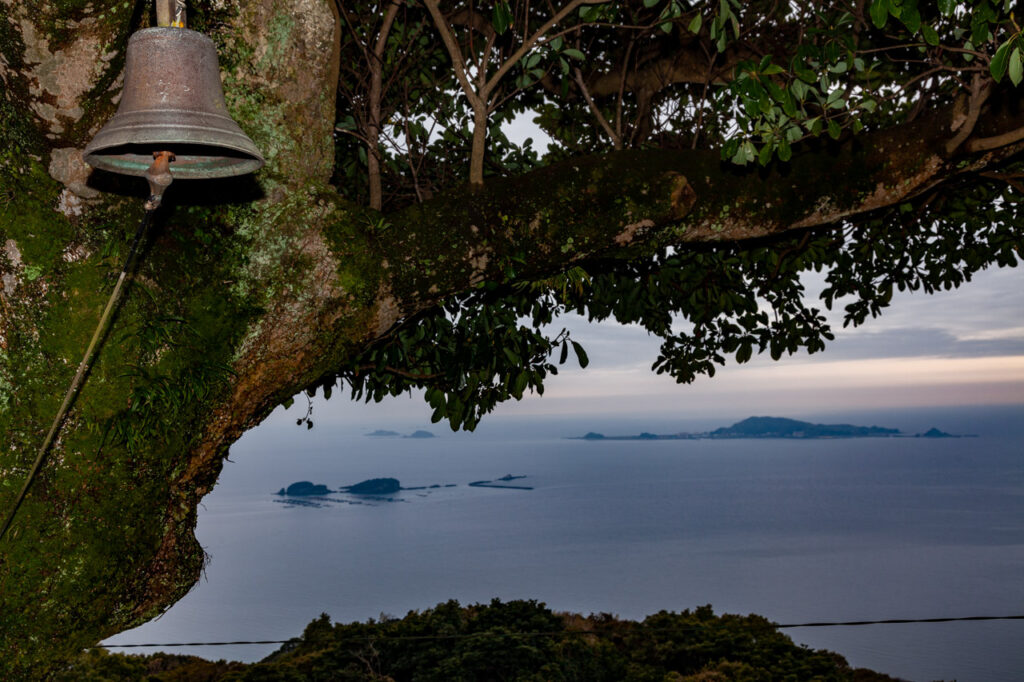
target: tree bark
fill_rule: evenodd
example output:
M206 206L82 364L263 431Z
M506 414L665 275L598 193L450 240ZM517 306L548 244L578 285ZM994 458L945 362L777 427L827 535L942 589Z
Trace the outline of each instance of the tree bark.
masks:
M204 555L193 535L197 504L214 484L230 445L283 401L336 370L402 321L482 281L504 281L507 264L525 259L519 277L541 278L596 259L644 257L662 246L748 239L817 227L902 202L1021 153L1024 116L1012 91L992 94L963 150L980 149L970 156L945 157L953 109L938 110L909 124L810 149L785 166L743 171L721 163L716 152L633 151L574 160L517 178L495 179L474 190L464 186L388 216L343 201L330 186L338 27L328 1L249 0L213 16L230 111L263 150L269 165L253 179L172 185L164 212L101 354L9 536L0 541L0 671L15 679L158 614L186 593L198 578ZM74 16L72 29L53 29L54 5L1 0L14 21L3 37L0 183L0 476L15 485L0 488L0 511L8 508L68 382L109 291L106 275L118 265L145 191L141 184L86 172L79 150L113 110L123 46L135 19L114 0L97 1Z

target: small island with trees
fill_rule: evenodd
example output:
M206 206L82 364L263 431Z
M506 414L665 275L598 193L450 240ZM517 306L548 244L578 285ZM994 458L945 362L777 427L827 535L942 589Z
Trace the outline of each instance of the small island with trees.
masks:
M774 417L750 417L727 427L723 427L707 432L682 432L671 434L657 434L646 432L635 435L608 436L595 432L589 432L583 436L569 437L569 439L593 441L602 440L624 441L670 440L735 439L775 439L780 438L797 439L853 438L876 437L891 438L908 436L897 429L875 426L859 426L848 424L817 424L793 419ZM946 433L934 427L922 434L916 434L912 437L941 438L958 438L963 436Z
M300 481L290 485L286 488L281 488L276 495L283 496L295 496L300 497L328 495L334 492L325 485L319 484L314 484L308 481Z

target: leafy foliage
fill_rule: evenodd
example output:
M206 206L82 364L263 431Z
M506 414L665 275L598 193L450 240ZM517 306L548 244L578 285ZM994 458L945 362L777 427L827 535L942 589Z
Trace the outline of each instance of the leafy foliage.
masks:
M463 607L453 600L421 612L413 611L401 619L384 617L364 623L332 624L326 614L312 621L301 635L256 665L209 663L196 659L173 661L194 671L203 670L209 682L387 680L544 680L631 681L675 679L752 680L848 680L884 682L893 678L864 669L852 669L839 654L797 646L764 618L757 616L714 615L710 605L677 613L662 611L639 622L601 615L556 614L537 601L493 602ZM121 681L131 679L123 671L139 671L149 666L153 682L176 679L174 670L159 670L173 658L163 655L144 657L90 653L68 670L73 679Z
M774 360L803 351L821 352L835 336L821 308L843 307L843 324L856 326L882 314L896 290L932 292L957 288L987 266L1017 266L1024 240L1018 227L1024 219L1024 202L1011 185L989 178L951 194L931 195L876 214L861 223L844 223L818 234L678 251L667 247L652 258L636 261L595 261L548 280L502 285L491 283L456 297L404 324L353 360L350 367L320 380L326 398L339 379L348 385L354 398L377 401L422 386L436 422L446 418L453 429L471 429L502 400L521 399L528 390L543 394L545 380L568 360L571 348L581 367L589 363L584 348L555 323L559 315L572 311L595 321L610 319L639 326L664 340L652 368L687 384L701 375L713 376L731 355L737 363L746 363L756 353L768 353ZM817 308L803 281L812 272L827 272Z
M785 166L796 154L827 151L831 142L915 119L924 108L966 96L983 98L991 82L1022 80L1024 37L1006 2L920 3L916 0L878 0L858 6L841 3L638 0L584 4L544 34L557 6L505 0L487 5L448 2L444 16L458 52L447 51L423 3L404 2L389 33L384 30L377 3L347 3L343 64L355 65L341 75L335 178L342 193L364 201L369 155L381 157L385 210L425 199L460 180L471 160L474 120L470 94L460 95L451 54L459 54L470 75L482 80L513 56L519 59L488 96L486 176L515 175L560 160L622 148L716 149L727 166ZM844 307L844 325L858 325L882 312L896 289L932 291L958 286L984 267L1016 265L1021 249L1019 167L1009 166L998 174L964 175L955 190L924 194L894 209L843 221L815 234L678 251L665 247L642 259L591 258L536 282L490 282L407 319L339 372L322 377L312 391L345 382L355 399L377 400L421 387L436 420L471 430L497 403L542 390L572 348L583 366L586 351L553 322L566 311L640 326L664 340L652 368L686 383L711 374L731 356L741 364L760 352L777 359L789 353L821 351L834 337L821 308ZM373 42L382 43L382 136L376 144L367 133L365 69ZM546 153L512 142L502 130L519 116L531 116L552 139ZM805 291L804 272L826 272L820 303Z

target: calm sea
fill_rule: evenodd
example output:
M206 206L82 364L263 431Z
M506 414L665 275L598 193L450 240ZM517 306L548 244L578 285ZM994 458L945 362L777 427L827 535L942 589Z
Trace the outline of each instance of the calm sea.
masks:
M311 436L280 419L243 438L200 512L197 536L212 558L198 586L160 619L107 641L117 643L286 639L323 611L339 622L402 614L455 597L463 603L533 597L558 610L614 613L628 618L711 603L717 612L759 613L780 623L1024 614L1024 407L980 410L847 415L845 421L923 431L932 426L981 436L968 439L731 440L725 441L582 442L561 438L592 430L610 433L669 432L729 424L735 419L693 425L678 421L500 420L475 434L452 434L434 426L434 440L368 437L366 427L318 425ZM838 651L852 663L913 680L1014 681L1024 679L1024 620L786 630L797 642ZM272 492L297 480L308 480L334 488L387 475L407 486L456 485L397 493L391 502L338 495L322 507L286 506ZM216 658L258 661L276 646L166 649ZM525 475L512 483L532 490L467 487L467 482Z

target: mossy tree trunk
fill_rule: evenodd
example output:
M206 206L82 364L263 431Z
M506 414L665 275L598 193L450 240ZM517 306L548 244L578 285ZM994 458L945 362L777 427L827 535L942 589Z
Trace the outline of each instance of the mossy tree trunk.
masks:
M919 192L1019 153L1022 143L1010 134L1001 146L954 159L941 152L951 132L952 109L936 111L900 128L869 134L798 157L784 170L740 172L722 167L715 152L617 152L441 195L388 216L341 200L329 183L332 165L338 26L332 3L323 0L212 2L193 14L192 27L209 32L218 44L229 109L269 159L255 178L174 184L107 341L40 475L0 549L0 669L19 676L159 614L189 590L199 576L204 554L193 536L197 504L214 484L229 445L289 397L340 367L403 320L485 280L502 281L512 261L523 279L546 277L592 258L638 258L664 245L753 238L823 225L906 200ZM0 513L12 503L93 331L142 208L143 183L88 173L79 151L114 110L127 36L146 21L143 5L103 0L0 0L0 82L0 276ZM1022 128L1024 117L1012 95L998 94L1012 106L992 106L972 135L988 139Z

